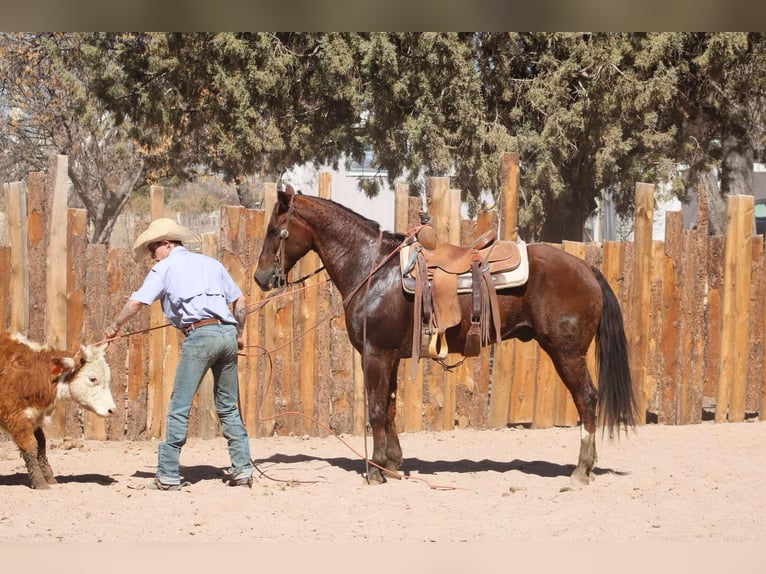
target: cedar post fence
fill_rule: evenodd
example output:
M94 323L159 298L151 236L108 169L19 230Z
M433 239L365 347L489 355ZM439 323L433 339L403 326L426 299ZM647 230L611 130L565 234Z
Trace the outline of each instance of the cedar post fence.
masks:
M700 193L697 228L684 230L681 212L666 213L665 240L652 239L654 186L636 184L635 239L630 242L585 243L566 241L558 247L599 267L617 295L625 317L633 382L639 404L639 421L690 425L706 420L735 422L764 415L766 361L763 354L766 319L763 236L753 236L753 197L729 196L726 236L708 236L707 207ZM30 173L28 181L3 184L8 245L0 245L0 259L9 271L0 278L0 313L6 330L21 332L36 340L71 350L102 339L105 327L149 271L149 258L135 259L129 248L87 244L85 211L65 207L67 157L53 156L45 173ZM339 293L323 271L308 280L301 291L287 292L249 315L245 331L246 353L240 364L241 413L252 437L280 434L323 436L329 432L363 434L367 419L360 357L347 340ZM426 358L419 363L414 378L409 360L401 361L397 399L397 426L406 431L497 428L515 424L539 428L576 425L579 417L551 362L534 342L507 341L489 348L450 372ZM182 335L168 325L156 303L132 321L109 350L113 394L120 408L110 419L101 419L70 404L56 410L49 431L50 437L76 436L101 440L157 439L164 435L165 417ZM218 230L203 234L201 243L190 247L221 259L255 307L264 298L251 278L276 196L276 184L264 185L264 209L222 206ZM518 155L503 154L500 211L480 212L475 220L460 220L460 191L450 188L448 178L427 178L426 197L439 237L464 245L491 227L505 239L515 239L519 181ZM220 436L209 375L195 399L190 420L190 436L205 438ZM403 233L417 225L422 203L405 184L396 185L396 231ZM128 234L130 243L154 217L165 215L164 188L152 186L150 214ZM290 278L306 275L320 266L317 256L309 253L295 268ZM331 173L321 172L317 194L332 199ZM595 359L592 346L587 360L595 375Z

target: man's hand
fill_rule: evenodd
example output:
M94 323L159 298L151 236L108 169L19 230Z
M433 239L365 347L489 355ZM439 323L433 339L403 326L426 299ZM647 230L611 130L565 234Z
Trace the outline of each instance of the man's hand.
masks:
M120 325L116 323L112 323L105 331L106 338L109 339L116 337L120 329Z

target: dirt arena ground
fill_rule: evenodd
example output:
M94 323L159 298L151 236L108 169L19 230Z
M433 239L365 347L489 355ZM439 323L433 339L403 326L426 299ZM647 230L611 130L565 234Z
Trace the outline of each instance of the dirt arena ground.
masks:
M572 490L568 479L577 457L580 430L571 428L402 433L405 479L374 487L364 484L364 437L319 438L277 437L251 440L252 453L257 462L258 478L252 490L224 486L221 475L229 462L224 439L191 440L182 453L182 473L191 484L178 493L149 490L156 462L156 442L51 441L49 458L60 483L43 492L29 489L23 463L11 441L0 442L0 542L232 542L255 541L296 542L383 542L560 541L763 542L766 537L766 424L758 421L733 424L704 423L690 426L645 426L617 441L598 440L599 458L592 485Z

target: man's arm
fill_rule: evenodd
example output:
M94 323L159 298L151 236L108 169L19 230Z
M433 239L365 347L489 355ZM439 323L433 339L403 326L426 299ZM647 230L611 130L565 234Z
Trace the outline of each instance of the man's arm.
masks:
M122 326L129 320L138 313L145 304L135 300L128 300L112 324L107 328L105 333L107 338L112 338L116 336Z
M240 350L244 348L243 335L243 331L247 315L246 308L246 299L243 293L238 299L236 299L233 304L233 314L237 321L237 337L238 345Z

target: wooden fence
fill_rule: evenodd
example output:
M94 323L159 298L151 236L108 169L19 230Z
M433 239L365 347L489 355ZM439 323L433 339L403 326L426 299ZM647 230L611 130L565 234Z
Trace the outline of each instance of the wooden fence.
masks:
M620 299L629 341L633 381L646 422L687 425L708 418L721 422L764 416L764 332L766 325L763 236L753 236L753 197L729 196L727 236L707 236L707 207L700 202L697 229L684 229L681 212L667 213L665 241L652 241L653 186L636 184L636 234L633 242L578 243L566 241L559 247L600 267ZM66 156L54 156L46 173L30 173L27 183L4 184L8 245L0 246L0 263L11 272L0 275L0 315L6 328L64 349L102 340L104 329L149 270L150 259L134 260L129 248L87 244L85 210L66 208ZM347 340L339 293L322 272L308 280L305 286L249 314L245 335L246 355L240 359L241 410L250 435L363 433L366 419L360 359ZM578 418L572 401L549 360L534 342L507 341L486 350L449 372L433 361L422 359L413 378L409 360L400 366L396 424L403 431L492 428L521 424L537 428L577 425ZM182 334L167 326L157 303L125 327L134 334L117 340L108 353L114 398L120 407L114 416L103 420L69 403L56 410L48 434L114 440L161 438ZM277 188L273 184L266 184L264 210L222 206L219 233L204 233L201 245L191 247L220 258L255 307L263 297L251 278ZM513 238L515 215L518 187L518 162L511 153L503 158L503 195L500 212L481 213L474 221L459 220L459 191L450 189L448 178L429 178L425 189L440 237L464 244L491 226L499 227L504 238ZM208 438L220 435L208 376L196 397L190 421L190 435ZM396 190L396 231L406 231L416 223L421 199L409 197L406 186ZM152 187L149 220L164 215L164 191ZM320 265L311 253L294 269L293 278L309 273ZM331 198L330 173L321 173L318 195ZM134 237L146 226L135 225Z

